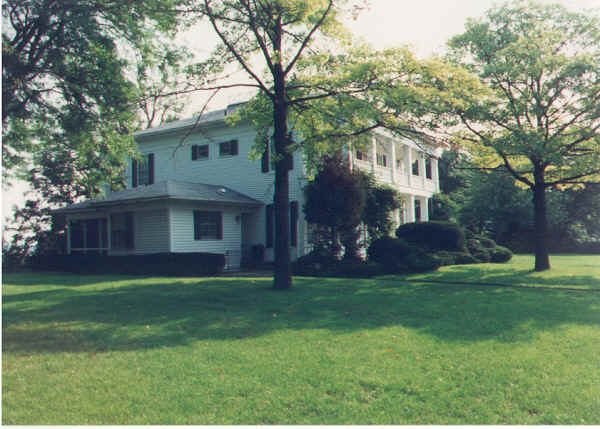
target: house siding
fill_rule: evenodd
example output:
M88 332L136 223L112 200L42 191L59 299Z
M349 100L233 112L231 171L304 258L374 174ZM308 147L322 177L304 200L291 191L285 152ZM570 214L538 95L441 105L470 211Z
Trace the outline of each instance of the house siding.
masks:
M169 216L168 209L164 208L156 210L134 212L134 229L135 233L134 240L134 252L138 254L170 252L169 229Z
M206 205L195 205L179 204L170 208L170 216L172 236L172 252L202 252L219 253L227 255L228 259L227 263L231 266L239 266L242 254L241 249L242 229L241 217L242 213L240 209L232 208L207 207ZM194 210L213 211L218 211L222 213L223 238L220 240L194 240Z

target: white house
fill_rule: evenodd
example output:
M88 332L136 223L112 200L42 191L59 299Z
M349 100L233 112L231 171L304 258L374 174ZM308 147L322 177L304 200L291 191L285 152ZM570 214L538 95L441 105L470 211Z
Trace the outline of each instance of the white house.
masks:
M127 170L127 186L125 190L109 193L103 198L77 203L56 211L67 217L67 253L98 251L112 255L175 252L208 252L225 254L228 268L238 268L243 255L255 245L265 245L265 260L273 261L274 229L273 194L274 190L274 176L267 153L260 160L249 160L249 153L254 143L256 132L250 124L229 125L224 122L232 107L197 117L170 123L135 133L142 161L132 160ZM368 153L350 149L347 154L350 165L373 173L378 182L394 187L402 195L403 207L396 215L398 223L428 220L429 200L439 189L437 159L412 142L377 133L371 136L372 144ZM292 260L310 251L308 228L303 215L303 188L307 181L306 170L301 153L293 155L293 167L290 173L290 235Z

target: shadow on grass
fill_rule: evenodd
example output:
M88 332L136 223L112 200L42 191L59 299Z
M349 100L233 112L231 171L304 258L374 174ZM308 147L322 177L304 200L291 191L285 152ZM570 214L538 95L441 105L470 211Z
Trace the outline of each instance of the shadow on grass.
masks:
M600 291L600 278L589 275L577 275L555 276L550 273L541 273L526 269L502 268L495 267L491 270L488 266L471 265L467 266L453 266L448 270L438 271L416 276L403 276L408 281L428 281L444 283L489 285L494 286L509 286L538 287L552 289L579 289L595 291Z
M3 351L21 354L133 350L183 345L202 340L228 340L258 337L275 331L324 329L343 333L369 329L398 326L414 329L423 334L435 336L444 341L470 342L494 339L505 342L531 341L543 331L557 328L564 324L572 324L597 326L600 321L600 294L528 289L492 288L488 286L471 286L412 283L396 278L361 280L296 278L294 292L280 293L271 291L271 279L239 279L223 278L199 279L193 282L154 279L143 282L131 280L118 287L104 287L95 276L89 280L95 287L87 290L76 287L7 295L3 299Z

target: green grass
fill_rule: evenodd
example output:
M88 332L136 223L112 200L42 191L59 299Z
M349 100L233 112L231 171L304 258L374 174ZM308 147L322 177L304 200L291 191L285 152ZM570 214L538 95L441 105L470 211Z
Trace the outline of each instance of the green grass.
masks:
M447 267L435 273L413 276L391 276L363 280L296 278L293 292L272 292L270 278L145 278L43 274L6 275L3 280L2 424L10 424L450 424L600 424L600 256L554 256L552 272L531 273L532 257L518 256L509 264Z

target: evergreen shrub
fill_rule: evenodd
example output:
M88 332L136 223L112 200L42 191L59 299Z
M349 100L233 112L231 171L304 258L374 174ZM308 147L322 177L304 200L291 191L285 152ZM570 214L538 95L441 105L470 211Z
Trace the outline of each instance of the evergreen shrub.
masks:
M465 236L461 227L457 224L452 222L436 221L427 222L409 223L401 225L397 228L396 233L397 238L401 239L430 251L454 251L463 252L465 249Z

